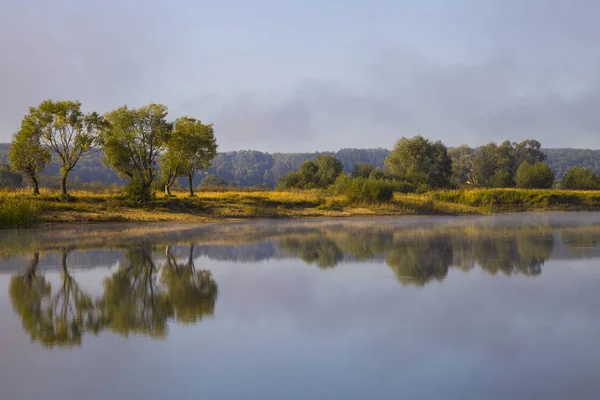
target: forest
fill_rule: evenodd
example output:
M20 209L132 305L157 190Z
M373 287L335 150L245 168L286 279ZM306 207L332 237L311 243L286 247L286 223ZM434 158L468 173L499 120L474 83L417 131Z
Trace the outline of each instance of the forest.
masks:
M368 163L376 168L383 168L385 159L389 154L389 150L380 148L372 149L354 149L346 148L335 152L311 153L272 153L250 150L218 152L209 168L196 174L192 180L197 187L207 175L215 175L233 186L247 187L256 186L275 187L279 179L291 171L297 170L304 161L315 158L321 154L332 155L341 162L345 171L350 173L358 162ZM71 173L72 186L78 188L102 187L114 184L124 185L126 181L118 176L116 172L103 163L103 152L96 152L81 158ZM583 167L600 175L600 150L565 148L542 148L542 152L547 156L546 161L551 167L557 180L561 180L571 167ZM12 187L21 185L22 179L10 174L8 156L10 143L0 143L0 187ZM59 188L58 176L60 167L58 160L52 160L43 171L42 180L45 186Z

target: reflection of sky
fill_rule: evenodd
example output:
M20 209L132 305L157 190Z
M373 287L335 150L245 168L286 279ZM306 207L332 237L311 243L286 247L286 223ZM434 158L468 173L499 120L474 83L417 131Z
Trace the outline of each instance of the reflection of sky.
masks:
M407 398L496 399L529 398L552 399L600 397L600 383L596 382L600 367L595 344L600 335L599 298L600 271L596 261L547 261L539 277L491 275L476 269L467 274L452 268L443 283L433 282L422 288L399 285L390 269L383 264L344 264L324 272L299 260L271 261L248 265L213 261L200 258L195 267L210 268L220 288L214 317L192 326L171 325L167 338L158 341L143 337L122 338L106 331L98 337L85 336L81 348L70 350L47 350L29 341L11 307L8 296L9 274L0 274L0 336L2 352L0 359L0 399L37 398L198 398L301 399L314 398ZM78 283L95 294L99 283L109 270L78 271Z

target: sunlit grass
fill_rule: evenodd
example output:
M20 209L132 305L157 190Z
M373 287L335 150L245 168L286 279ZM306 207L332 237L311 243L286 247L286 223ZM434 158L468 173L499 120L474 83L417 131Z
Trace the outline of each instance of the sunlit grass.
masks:
M57 190L42 189L38 197L25 190L0 191L0 197L7 204L5 214L6 226L28 226L32 223L24 218L30 214L36 216L36 220L43 222L103 222L114 221L159 222L163 221L202 222L229 219L262 218L330 217L382 215L431 215L435 214L454 215L484 214L493 212L547 210L600 210L600 192L545 190L501 189L455 190L436 191L422 194L409 194L395 193L391 201L371 204L349 201L347 197L320 190L272 191L229 190L225 191L200 191L193 197L189 197L187 191L174 191L171 197L157 192L155 199L147 204L140 204L128 199L120 192L113 190L103 192L82 190L70 191L71 198L65 201ZM35 212L19 214L20 210L15 204L26 204L18 207L31 207ZM21 217L24 223L15 224Z

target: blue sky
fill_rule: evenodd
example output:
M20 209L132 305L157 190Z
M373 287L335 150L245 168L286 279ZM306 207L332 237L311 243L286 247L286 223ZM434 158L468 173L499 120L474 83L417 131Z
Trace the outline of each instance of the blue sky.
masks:
M4 0L0 5L0 139L7 142L29 107L47 99L79 99L86 110L104 112L124 104L135 106L156 102L167 104L172 118L186 114L214 124L221 150L252 149L267 151L300 151L333 150L345 147L391 147L399 137L420 134L453 145L536 138L549 147L577 147L600 148L600 50L598 46L600 2L588 0L553 0L289 1L81 1Z

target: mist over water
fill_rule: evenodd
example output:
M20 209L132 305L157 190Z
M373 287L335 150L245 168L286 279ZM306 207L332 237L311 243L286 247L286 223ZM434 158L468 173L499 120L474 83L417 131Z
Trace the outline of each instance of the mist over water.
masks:
M508 398L591 399L600 397L600 360L593 349L600 330L598 286L600 282L600 213L533 213L484 217L428 217L234 222L198 226L133 224L79 225L18 231L0 230L0 399L84 397L93 399L116 398L209 398L213 399L398 398L504 399Z

